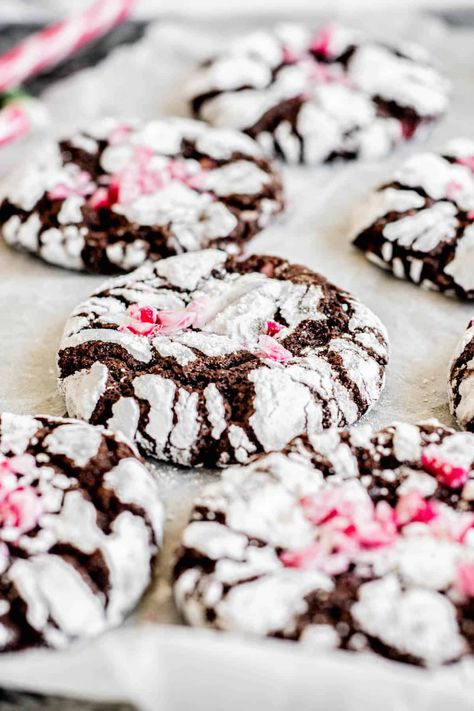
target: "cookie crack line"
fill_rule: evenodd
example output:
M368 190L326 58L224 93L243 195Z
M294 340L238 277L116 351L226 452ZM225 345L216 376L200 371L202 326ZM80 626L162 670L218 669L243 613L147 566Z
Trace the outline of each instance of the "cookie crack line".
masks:
M276 257L254 255L241 261L218 250L205 250L198 253L181 255L146 265L130 275L113 280L73 312L66 326L58 357L61 387L69 414L114 428L135 440L145 453L183 465L225 466L233 462L245 462L257 452L282 448L293 436L310 429L356 422L377 399L383 386L388 353L387 333L377 317L357 300L307 268Z

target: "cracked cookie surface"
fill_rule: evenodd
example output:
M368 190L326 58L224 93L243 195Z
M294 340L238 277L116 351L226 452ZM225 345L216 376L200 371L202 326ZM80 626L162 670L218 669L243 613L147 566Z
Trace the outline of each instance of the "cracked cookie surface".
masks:
M430 66L429 59L420 47L407 43L393 48L349 28L337 25L326 26L315 33L303 25L278 25L274 30L257 32L230 42L222 52L205 63L188 82L187 95L195 115L215 126L238 128L256 139L270 155L275 154L290 163L319 164L337 159L374 158L385 155L397 145L422 131L447 109L449 84Z
M12 174L0 190L0 233L9 245L34 253L46 261L67 268L101 273L128 272L149 260L154 261L174 254L216 246L236 254L246 242L267 225L283 206L281 181L270 162L264 158L258 145L247 136L236 131L213 129L203 123L187 119L167 118L144 123L135 121L102 120L68 139L47 147Z
M156 484L137 453L122 437L80 421L40 416L34 417L2 413L0 421L0 651L10 651L39 646L61 648L76 640L90 638L120 623L136 605L151 580L152 565L162 538L163 511Z
M341 649L373 652L398 661L426 666L450 663L472 653L474 646L474 434L456 432L434 420L418 424L396 423L377 431L366 425L340 431L335 429L296 439L282 452L260 456L246 466L229 468L218 482L208 485L195 500L189 524L184 531L174 570L176 603L189 624L295 640L319 650Z
M224 466L233 462L245 462L253 453L279 449L305 430L355 423L378 398L383 385L388 354L387 333L378 318L354 297L331 284L325 278L307 268L276 257L254 255L241 262L219 250L205 250L199 253L182 255L144 266L132 274L117 278L75 309L67 324L59 353L60 382L69 414L119 430L136 441L143 452L183 465Z
M454 139L447 144L440 154L428 153L414 155L401 165L388 183L379 188L357 214L355 246L364 251L369 260L401 279L406 279L428 289L438 290L461 299L473 299L474 293L474 141L466 139Z

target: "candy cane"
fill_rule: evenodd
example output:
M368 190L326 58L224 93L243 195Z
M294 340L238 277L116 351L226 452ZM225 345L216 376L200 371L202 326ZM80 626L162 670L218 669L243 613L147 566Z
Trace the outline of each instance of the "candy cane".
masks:
M26 79L61 61L88 43L103 35L128 17L135 0L99 0L82 13L53 25L28 37L0 58L0 93L4 92L19 85Z

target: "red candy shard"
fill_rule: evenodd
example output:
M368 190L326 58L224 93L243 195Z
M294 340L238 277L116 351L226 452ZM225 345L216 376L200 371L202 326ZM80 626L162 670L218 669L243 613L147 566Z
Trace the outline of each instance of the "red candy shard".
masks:
M93 194L90 198L88 202L90 207L96 210L105 207L111 206L110 197L110 188L100 187Z
M143 196L151 195L169 185L174 181L180 182L190 188L196 190L201 190L203 186L203 177L206 171L202 169L190 171L190 167L186 161L181 159L169 159L165 163L157 162L153 149L145 146L135 146L133 150L132 160L121 170L111 176L108 188L99 188L94 191L89 203L92 208L97 209L104 207L111 207L118 203L125 205L131 204ZM125 141L130 129L124 125L115 131L109 141L112 145Z
M331 49L331 42L334 32L334 28L330 25L320 28L320 30L313 38L310 45L310 50L315 53L327 58L331 58L332 54Z
M350 564L350 560L346 554L342 553L328 553L320 543L314 543L306 548L293 551L283 551L280 555L280 560L285 567L313 570L318 570L329 575L336 575L346 571Z
M283 64L294 64L299 61L300 57L298 54L287 45L283 45Z
M457 570L458 576L458 586L462 593L468 597L474 597L474 563L465 563L460 565L459 565Z
M284 326L272 320L268 320L266 323L266 334L269 336L274 336L279 333L279 332L285 328Z
M468 156L457 158L456 163L460 164L468 168L473 172L474 172L474 155L470 155L472 156Z
M265 335L259 337L258 346L261 350L257 353L262 357L267 358L279 363L284 363L294 357L291 352L283 347L278 341L271 336Z
M321 492L315 496L303 497L300 501L305 517L318 527L317 531L320 545L324 546L327 554L332 553L345 554L348 564L360 551L390 545L396 540L398 533L395 512L386 502L380 502L375 506L368 496L362 500L353 500L343 495L338 487ZM301 558L306 565L311 559L314 564L317 559L309 555Z
M152 307L133 304L128 307L126 314L127 321L119 326L119 331L150 337L157 334L166 335L172 335L181 330L192 327L197 328L202 328L210 317L208 295L202 295L189 303L184 309L168 310L157 310Z
M11 457L3 457L0 461L0 528L17 529L16 534L18 536L34 528L37 524L43 509L41 501L35 488L29 485L23 485L19 483L19 477L33 474L37 468L35 458L28 454L24 454Z
M79 170L70 176L71 184L61 183L58 184L49 190L47 194L49 199L54 200L64 200L72 195L76 195L85 197L94 193L96 189L96 185L92 180L91 176L87 171Z
M130 316L135 319L143 323L156 323L158 314L157 310L149 306L140 306L136 304L130 306L128 310Z
M397 525L402 526L415 522L428 523L434 519L438 514L437 508L433 502L426 501L418 491L413 491L400 497L397 503L395 510Z
M464 467L451 463L445 460L442 451L438 445L430 445L423 450L422 454L421 463L425 471L435 476L440 484L452 488L461 488L469 478L470 471Z

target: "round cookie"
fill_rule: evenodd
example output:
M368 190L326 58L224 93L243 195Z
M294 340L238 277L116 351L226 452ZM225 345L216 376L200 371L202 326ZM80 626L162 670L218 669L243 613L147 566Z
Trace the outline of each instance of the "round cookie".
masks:
M401 142L417 134L445 112L448 102L448 83L429 65L429 59L420 47L406 44L393 48L346 27L334 25L324 27L316 33L300 25L281 25L270 31L261 31L227 44L222 53L206 62L189 81L186 92L194 114L215 126L244 130L258 141L268 153L278 155L290 163L318 164L336 159L373 158L383 156Z
M438 290L461 299L474 299L474 140L454 139L447 144L441 154L427 153L411 156L394 174L390 182L380 187L372 196L357 216L355 245L366 253L368 260L392 272L396 277L409 280L425 288Z
M134 450L119 436L82 422L60 418L23 416L3 413L0 420L0 651L10 651L39 646L62 647L76 640L90 638L120 623L138 601L150 582L152 566L162 534L163 512L155 482Z
M433 421L417 426L397 423L377 433L364 426L340 433L333 430L309 440L292 443L287 452L264 455L244 467L233 467L224 472L220 481L207 486L194 503L190 521L184 531L174 570L174 592L177 605L189 624L251 634L297 640L317 650L341 649L373 652L395 660L427 666L454 662L474 650L474 517L472 501L474 434L456 433ZM469 511L464 510L443 493L448 487L459 500L465 497L470 480ZM384 498L373 480L385 479L393 494Z
M178 464L215 466L247 461L253 453L279 449L308 428L317 429L356 422L378 398L383 387L388 351L386 330L377 317L354 297L342 291L311 270L276 257L252 256L241 262L219 250L206 250L147 264L132 274L111 281L75 310L67 323L59 354L60 381L69 414L119 430L136 441L143 452Z
M474 321L471 321L463 337L457 346L452 358L449 371L449 383L448 392L450 408L452 414L457 420L462 428L474 432Z
M104 120L57 144L49 146L14 173L0 191L0 232L8 244L36 254L46 261L67 268L102 273L127 272L150 260L154 261L171 255L216 246L237 254L245 242L266 226L283 207L281 179L253 140L237 131L213 129L203 123L187 119L165 118L145 123L134 121Z

